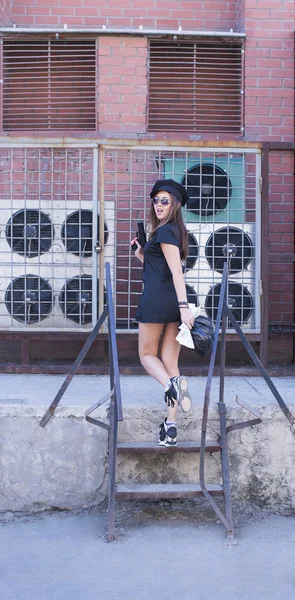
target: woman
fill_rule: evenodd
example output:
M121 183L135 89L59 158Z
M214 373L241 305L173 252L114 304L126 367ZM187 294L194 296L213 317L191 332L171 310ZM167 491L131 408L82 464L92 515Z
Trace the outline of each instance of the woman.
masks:
M188 250L188 238L182 217L181 207L185 205L189 198L186 189L176 181L170 180L158 180L153 187L150 196L152 200L149 222L150 231L149 240L143 249L136 238L131 243L136 242L137 248L135 255L144 264L143 273L144 289L139 304L136 317L139 323L139 355L141 363L150 375L163 385L165 393L164 397L169 413L160 427L159 445L176 446L177 442L176 414L178 404L185 413L191 409L191 399L186 378L179 376L178 362L180 345L175 339L178 333L179 322L183 321L190 330L194 322L194 318L188 306L182 263L186 258ZM160 355L158 358L159 344L163 333Z

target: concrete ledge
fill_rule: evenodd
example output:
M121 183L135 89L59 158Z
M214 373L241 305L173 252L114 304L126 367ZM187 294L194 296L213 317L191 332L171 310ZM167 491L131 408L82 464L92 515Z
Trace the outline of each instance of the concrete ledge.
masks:
M41 418L64 380L64 376L42 375L1 375L0 406L0 474L1 478L0 511L35 511L49 508L70 509L92 506L104 499L107 494L107 432L86 422L84 416L85 410L109 390L109 378L102 376L76 376L52 419L43 430L39 425ZM229 434L232 491L235 498L256 501L268 506L295 507L295 435L263 379L255 377L227 377L225 388L228 424L252 417L235 403L236 395L262 412L262 424ZM124 420L119 427L119 440L124 441L156 441L159 425L165 413L161 387L149 377L121 376ZM121 456L118 460L118 481L141 482L198 482L198 455L176 455L172 457L139 457ZM179 415L179 439L188 440L199 439L206 377L191 377L190 384L193 400L193 411L188 415ZM219 379L213 378L208 427L208 439L216 439L219 431L217 403ZM294 390L295 378L289 377L273 380L291 411L295 414ZM208 483L220 481L220 462L218 453L206 457L206 475ZM97 411L98 419L107 420L107 405Z

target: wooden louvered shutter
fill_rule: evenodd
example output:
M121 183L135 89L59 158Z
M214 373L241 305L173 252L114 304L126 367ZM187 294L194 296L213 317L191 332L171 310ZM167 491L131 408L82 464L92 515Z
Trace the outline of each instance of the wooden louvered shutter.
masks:
M222 133L241 134L242 128L242 44L233 43L229 44L218 40L205 41L172 41L150 40L149 106L149 131L178 131L194 133Z
M3 51L3 131L20 130L95 130L96 126L96 45L94 40L24 40L20 38L16 40L4 40Z

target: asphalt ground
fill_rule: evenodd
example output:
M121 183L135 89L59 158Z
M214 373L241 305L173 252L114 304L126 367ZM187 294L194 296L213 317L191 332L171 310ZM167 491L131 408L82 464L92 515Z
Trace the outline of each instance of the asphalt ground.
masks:
M29 515L3 514L0 519L1 538L0 559L0 600L103 600L170 600L174 598L185 600L293 600L295 595L295 514L278 514L250 506L234 505L235 524L237 545L227 545L223 526L218 521L203 499L199 501L117 503L116 540L111 543L106 542L106 505L78 512L58 512Z
M237 545L227 545L223 526L212 512L203 498L197 501L171 502L122 502L117 504L116 519L116 540L112 543L106 543L107 514L105 505L77 512L56 512L36 514L21 514L5 513L0 516L0 600L171 600L175 598L182 600L295 600L295 512L279 514L260 508L238 504L234 505L234 516ZM49 405L64 380L64 376L28 375L1 375L0 404L40 405L45 408ZM104 395L109 388L109 378L101 376L76 376L60 405L85 408ZM227 377L226 382L226 403L234 404L237 391L241 397L257 406L277 402L261 377ZM148 383L149 401L157 406L162 392L157 383L146 377L121 377L124 406L137 405L141 393L146 392ZM289 406L294 404L295 377L273 378L280 393ZM206 378L192 377L190 383L196 406L202 406ZM218 396L218 378L212 378L212 398Z

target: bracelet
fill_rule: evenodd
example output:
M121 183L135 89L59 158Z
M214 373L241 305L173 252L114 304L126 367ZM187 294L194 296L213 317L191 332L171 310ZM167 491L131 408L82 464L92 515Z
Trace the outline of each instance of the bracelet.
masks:
M188 309L188 302L186 301L180 301L182 302L178 302L178 306L181 307L187 307Z

